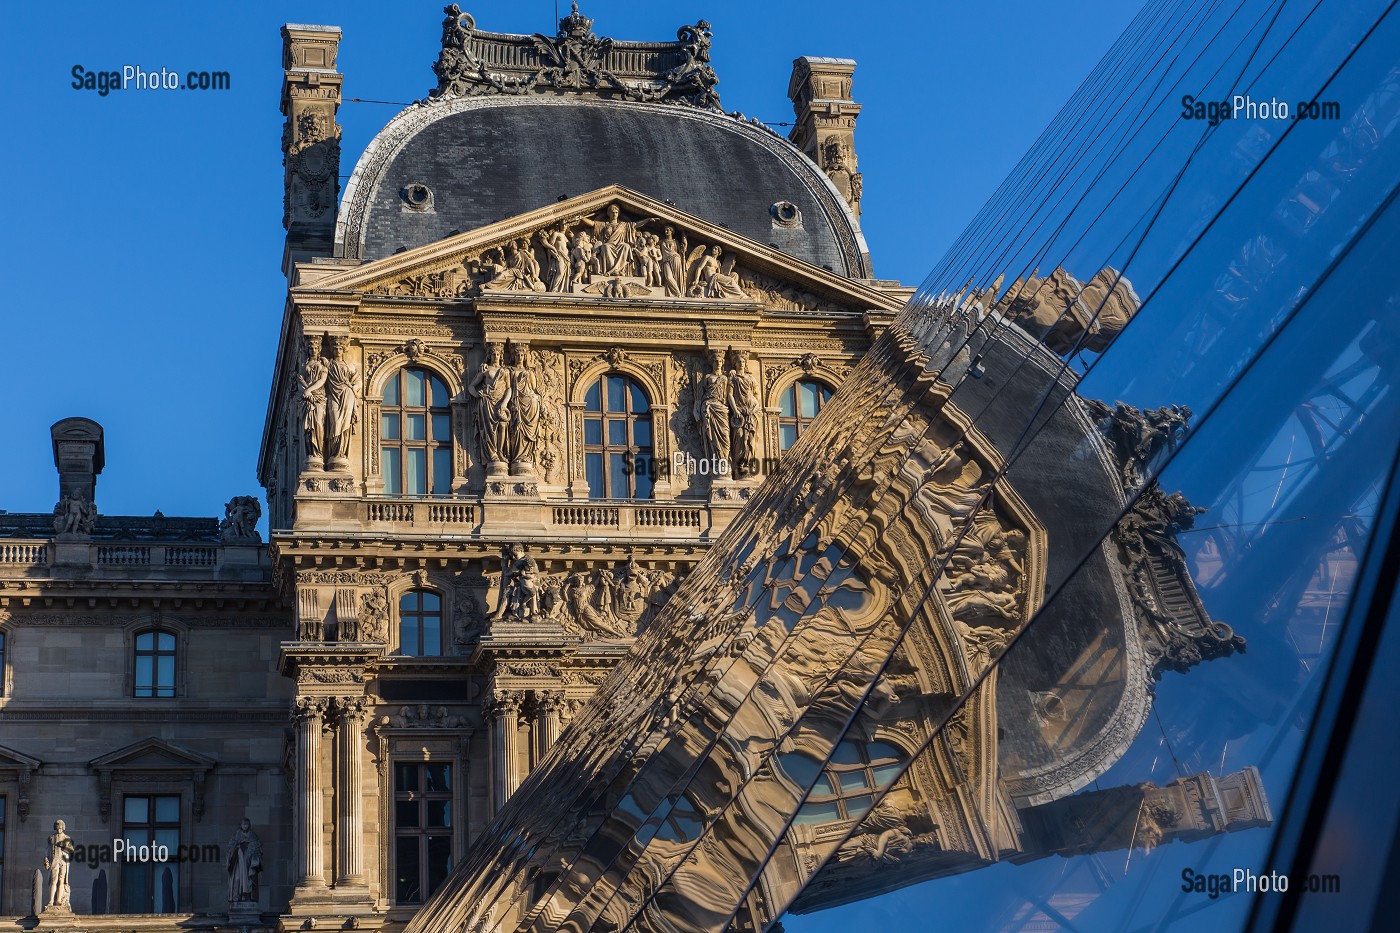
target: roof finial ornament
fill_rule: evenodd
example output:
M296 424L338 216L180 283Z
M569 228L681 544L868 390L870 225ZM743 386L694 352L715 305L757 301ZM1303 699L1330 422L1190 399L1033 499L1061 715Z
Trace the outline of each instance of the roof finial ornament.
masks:
M583 39L591 34L593 20L581 15L576 0L572 4L572 10L570 15L560 20L558 37L565 38Z

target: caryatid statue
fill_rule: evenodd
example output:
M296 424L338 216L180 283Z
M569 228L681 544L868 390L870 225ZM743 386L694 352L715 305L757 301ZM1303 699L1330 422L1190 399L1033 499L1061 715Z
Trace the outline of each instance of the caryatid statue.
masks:
M502 347L498 342L487 345L486 355L473 382L468 387L468 392L475 400L475 426L482 459L489 474L506 474L509 457L507 441L511 418L511 373L502 363Z
M633 222L620 220L620 208L613 203L607 209L607 220L599 221L583 218L578 222L591 230L596 240L594 248L597 259L596 272L601 275L622 276L631 275L635 248L642 242L640 229L657 218L648 218Z
M319 333L306 336L305 358L301 371L297 376L298 388L298 403L303 433L305 457L304 470L320 470L323 465L324 443L327 399L325 389L330 364L322 355L322 337Z
M706 455L712 462L711 473L729 471L727 467L722 471L718 468L720 461L728 461L731 445L730 416L730 382L724 371L724 352L714 348L708 354L712 371L697 378L693 407L693 417L700 427Z
M510 376L511 383L510 422L508 433L508 449L511 473L521 475L534 474L544 418L544 405L536 374L529 365L529 345L522 342L512 345Z
M731 433L731 466L737 479L758 473L758 457L757 440L761 402L759 387L757 381L748 371L748 351L734 350L729 374L730 390L729 398Z
M64 820L55 820L53 833L47 838L47 854L43 862L44 869L50 872L49 896L46 907L54 907L62 909L71 909L70 867L75 848L72 838L66 833Z
M332 340L332 359L329 363L326 382L327 412L326 461L327 471L348 470L350 459L350 440L358 420L359 384L359 368L347 359L347 336L334 336Z
M259 837L251 828L251 821L245 817L229 840L226 864L228 876L228 886L227 899L230 904L257 902L259 874L263 869L262 844Z

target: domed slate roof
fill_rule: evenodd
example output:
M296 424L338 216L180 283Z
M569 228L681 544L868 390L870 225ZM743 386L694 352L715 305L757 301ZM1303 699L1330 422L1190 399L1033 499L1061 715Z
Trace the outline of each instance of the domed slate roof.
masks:
M336 255L372 261L612 184L623 185L816 265L853 278L871 276L868 252L848 206L823 172L795 147L763 127L712 111L683 105L602 99L577 95L467 97L424 101L401 112L366 148L348 184L337 221ZM801 213L795 224L789 208L779 219L773 205L786 201Z

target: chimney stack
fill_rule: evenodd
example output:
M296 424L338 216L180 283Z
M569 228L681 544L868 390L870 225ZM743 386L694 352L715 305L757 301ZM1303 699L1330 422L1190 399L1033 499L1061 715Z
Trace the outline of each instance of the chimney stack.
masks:
M336 123L343 77L335 68L341 29L331 26L286 24L282 29L284 77L280 108L285 120L282 144L284 156L284 223L287 233L283 264L285 273L290 277L295 263L332 255L338 202L341 126Z
M104 452L103 429L97 422L80 417L62 419L50 427L55 464L58 470L60 486L59 501L75 495L86 503L95 503L95 480L104 468Z
M854 143L854 128L862 106L851 99L852 81L856 62L850 59L804 56L794 60L788 95L793 103L796 121L789 139L821 167L844 197L859 222L862 183Z

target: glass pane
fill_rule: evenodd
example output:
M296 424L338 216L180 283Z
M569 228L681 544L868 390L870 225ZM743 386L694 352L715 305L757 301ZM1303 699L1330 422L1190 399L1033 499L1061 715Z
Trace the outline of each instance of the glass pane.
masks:
M432 615L424 615L422 619L422 656L438 656L442 653L441 638L441 621L440 616Z
M796 391L796 384L785 390L780 397L780 416L789 418L795 417L796 409L795 397Z
M630 386L632 412L639 414L649 412L649 403L645 394L642 390L640 386L633 382Z
M629 494L629 487L624 454L611 452L608 456L608 489L612 498L627 498Z
M124 807L123 814L124 822L128 824L147 824L149 820L149 798L142 796L129 796L124 799Z
M400 435L399 430L399 423L400 419L398 413L391 413L381 415L381 437L385 440L394 440L399 439Z
M138 635L136 641L136 647L140 650L152 650L154 643L154 633L149 632L145 632Z
M437 495L447 495L450 491L452 475L452 451L447 448L435 448L433 452L433 471L432 494Z
M156 798L156 822L171 823L178 823L180 816L180 798L176 796L163 795Z
M435 891L450 872L452 867L451 836L432 836L428 840L428 895Z
M406 458L405 485L404 494L409 495L421 495L427 492L427 451L421 448L410 448L405 450Z
M601 411L599 383L595 383L588 390L585 396L585 410L593 412Z
M849 765L862 763L864 759L856 742L844 741L837 746L830 759L833 765Z
M818 388L815 384L801 381L798 385L800 408L801 415L806 418L815 417L818 409L817 392Z
M610 419L607 421L608 433L608 443L613 446L624 447L628 445L626 420L621 419Z
M150 696L153 684L153 658L149 655L138 655L135 660L135 681L138 696Z
M811 791L812 796L828 796L837 793L829 775L824 773L819 776Z
M426 415L419 413L407 413L404 418L405 438L409 440L426 440Z
M607 412L626 412L626 392L628 381L625 377L617 376L607 376L606 380L607 388Z
M814 802L809 800L798 812L794 819L794 823L802 825L820 824L834 822L840 819L840 815L836 801Z
M424 372L420 370L406 370L405 375L405 388L404 405L415 407L424 407L426 403L426 384Z
M396 763L394 771L394 793L404 793L418 790L418 766L410 763Z
M901 751L884 742L871 742L866 747L867 759L873 762L888 759L902 760L905 756Z
M157 679L156 686L164 688L173 688L175 679L174 666L174 657L167 655L158 656Z
M868 795L858 796L845 801L847 813L848 817L854 819L863 816L870 808L874 798Z
M387 381L384 387L383 404L387 406L398 406L400 402L399 376L397 373L394 377Z
M584 440L585 444L595 445L602 443L602 432L601 421L597 419L586 419L584 423Z
M892 762L872 767L875 780L878 786L883 787L892 782L898 775L902 766L902 764Z
M798 435L797 425L793 424L779 424L779 438L781 450L786 450L792 446L796 442Z
M400 653L407 656L416 656L420 653L419 631L416 617L412 616L401 617L400 626Z
M602 453L586 453L585 458L585 472L590 498L605 498L606 494L603 477Z
M431 827L451 827L450 800L429 800L427 804L427 825Z
M436 441L451 441L451 436L450 415L446 414L434 414L432 417L432 439Z
M400 607L401 611L416 611L419 607L419 601L420 591L411 590L404 593L400 599Z
M151 873L147 867L138 865L123 866L121 873L121 912L130 914L147 913L150 909L151 898L150 891Z
M178 828L168 828L164 829L157 829L153 835L153 843L167 848L172 859L176 857L179 846L179 832Z
M820 770L820 764L808 756L799 754L786 754L781 757L780 762L783 771L798 785L805 788L811 784Z
M652 497L654 468L654 458L647 455L641 455L634 458L634 470L632 479L634 484L634 497L641 499L648 499Z
M648 448L652 446L652 425L649 418L638 418L633 421L633 444L638 447L644 448Z
M396 900L400 903L420 903L423 898L420 888L420 867L419 840L417 836L405 836L396 838L395 844Z
M172 913L176 911L178 886L178 869L176 865L170 864L156 866L157 878L154 909L154 913ZM175 853L172 848L172 858Z
M450 396L444 382L438 377L434 375L429 375L430 391L430 395L428 404L434 407L444 407L448 405L450 401Z
M422 766L424 778L424 791L431 793L443 793L451 791L451 764L429 764Z
M417 801L407 800L400 800L395 803L395 825L399 828L417 828L419 824L419 816L420 808Z
M428 591L420 591L421 604L424 610L435 612L441 609L441 598L438 594Z
M158 634L158 645L161 651L173 651L175 647L175 636L170 633L162 632Z
M382 472L385 493L389 495L402 495L401 474L401 451L397 448L382 448Z

